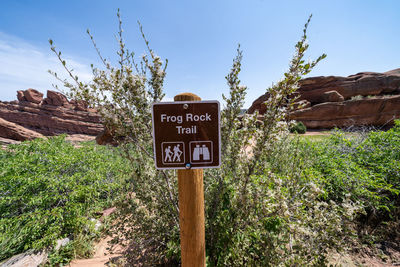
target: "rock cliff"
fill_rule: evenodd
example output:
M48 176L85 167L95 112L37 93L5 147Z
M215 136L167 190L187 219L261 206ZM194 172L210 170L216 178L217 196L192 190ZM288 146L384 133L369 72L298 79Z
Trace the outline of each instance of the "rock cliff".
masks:
M291 118L295 120L301 121L309 128L327 128L355 126L385 126L393 124L394 119L400 118L400 68L383 73L369 72L362 72L347 77L333 76L323 76L306 78L300 81L300 87L296 93L299 97L299 101L307 103L306 108L296 111L291 114ZM265 113L265 107L263 104L268 97L268 92L254 101L248 112L252 113L259 109L260 114Z
M52 136L64 133L71 134L81 134L95 136L102 132L104 128L100 120L100 116L96 114L95 110L89 109L85 103L81 101L69 101L63 94L53 91L47 91L47 97L43 99L43 94L33 89L29 89L24 91L18 91L17 94L18 101L4 102L0 101L0 131L0 137L21 141L43 136Z

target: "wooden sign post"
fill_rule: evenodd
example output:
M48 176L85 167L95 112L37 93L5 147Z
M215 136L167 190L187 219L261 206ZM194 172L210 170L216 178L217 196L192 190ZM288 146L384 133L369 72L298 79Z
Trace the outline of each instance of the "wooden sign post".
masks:
M219 168L221 160L220 111L219 102L215 100L203 101L196 95L189 93L184 93L174 96L174 102L159 102L152 105L153 143L155 159L155 165L157 169L177 169L178 175L179 210L180 224L181 260L183 267L205 267L205 230L203 168Z
M205 230L204 207L203 169L190 169L186 170L182 169L178 169L179 204L180 214L180 227L181 249L181 262L183 267L205 267ZM185 93L174 96L174 101L199 101L202 99L196 95L189 93Z

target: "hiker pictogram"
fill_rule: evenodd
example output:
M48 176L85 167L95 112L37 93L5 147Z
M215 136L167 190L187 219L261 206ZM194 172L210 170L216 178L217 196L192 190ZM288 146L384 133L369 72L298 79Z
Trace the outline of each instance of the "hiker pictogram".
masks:
M172 157L171 146L168 146L165 150L165 157L164 161L167 162L171 162L172 160L171 155Z
M184 143L182 142L164 142L162 143L163 163L166 164L178 164L183 163L185 159L184 156Z
M174 154L173 159L174 163L176 161L180 162L181 160L181 156L183 152L180 149L180 144L176 144L178 145L174 146L174 150L173 148Z
M192 163L208 162L212 161L211 155L212 147L212 141L193 141L195 142L190 142L191 160Z

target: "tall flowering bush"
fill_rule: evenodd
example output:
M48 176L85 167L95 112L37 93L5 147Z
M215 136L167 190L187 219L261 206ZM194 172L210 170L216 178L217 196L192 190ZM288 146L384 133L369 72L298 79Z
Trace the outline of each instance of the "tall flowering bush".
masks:
M240 84L239 75L241 68L242 52L239 46L231 69L226 78L230 91L229 96L222 96L225 102L222 112L222 168L205 170L206 232L206 247L208 266L286 266L317 265L325 262L328 250L339 247L352 228L348 224L355 211L353 203L347 198L340 203L323 201L324 189L302 170L308 163L299 161L299 154L305 152L296 148L288 137L288 130L291 124L288 115L295 106L296 98L294 94L298 87L298 81L307 74L324 58L324 54L315 60L306 62L303 57L309 46L306 41L310 17L305 25L301 39L295 46L295 53L282 80L266 90L270 96L265 103L267 110L260 122L257 114L246 114L239 120L239 115L244 103L247 87ZM65 67L70 79L64 80L54 73L70 91L70 96L84 101L99 111L107 128L111 131L135 170L125 187L125 193L116 197L120 213L113 230L118 238L130 241L128 263L150 265L165 263L178 266L180 259L177 179L174 171L156 170L154 166L151 132L151 104L162 100L167 61L162 61L150 47L141 27L142 36L149 52L136 62L135 54L127 49L123 40L121 19L118 11L119 27L119 36L118 66L113 66L103 58L89 30L89 35L103 64L103 69L92 67L93 79L90 83L82 83L69 68L51 41L51 47Z

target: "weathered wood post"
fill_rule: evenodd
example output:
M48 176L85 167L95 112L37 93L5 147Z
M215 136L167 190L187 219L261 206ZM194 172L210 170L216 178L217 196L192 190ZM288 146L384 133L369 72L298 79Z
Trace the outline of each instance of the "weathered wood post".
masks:
M205 230L204 199L203 176L203 169L178 169L178 190L179 194L180 224L181 259L183 267L205 267ZM174 101L201 101L200 97L191 93L182 93L174 97Z
M206 263L205 250L205 222L204 199L203 168L219 168L221 151L220 120L220 103L215 100L201 101L200 97L190 93L185 93L174 96L175 102L165 102L153 103L152 108L153 135L155 162L156 169L178 169L179 214L182 267L204 267Z

